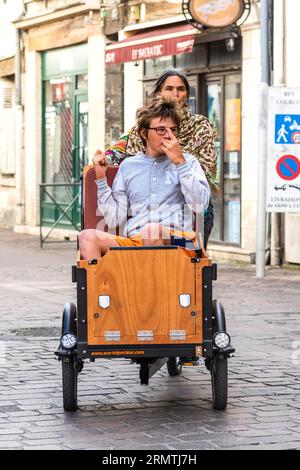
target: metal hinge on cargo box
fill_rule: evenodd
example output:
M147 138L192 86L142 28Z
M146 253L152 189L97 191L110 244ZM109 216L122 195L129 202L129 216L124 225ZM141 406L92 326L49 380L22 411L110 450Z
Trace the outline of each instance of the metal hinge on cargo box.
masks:
M120 331L105 331L104 335L105 341L120 341L121 337Z
M186 331L184 330L170 330L170 340L185 340L186 338Z
M147 330L143 331L137 331L137 339L143 341L149 340L153 340L153 331L151 330Z

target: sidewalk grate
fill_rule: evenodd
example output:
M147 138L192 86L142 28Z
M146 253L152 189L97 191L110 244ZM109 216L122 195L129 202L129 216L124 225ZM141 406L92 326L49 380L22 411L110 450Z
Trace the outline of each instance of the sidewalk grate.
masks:
M18 336L21 336L26 337L24 336L33 337L54 337L56 338L61 336L61 328L55 327L37 327L33 328L23 328L10 330L11 333Z

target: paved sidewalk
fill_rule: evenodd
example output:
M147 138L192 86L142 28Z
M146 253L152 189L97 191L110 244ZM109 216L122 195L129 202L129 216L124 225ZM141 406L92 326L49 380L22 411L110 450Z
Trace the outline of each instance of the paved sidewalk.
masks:
M40 251L38 238L16 234L6 230L0 231L0 449L133 449L160 450L229 449L300 449L300 382L300 271L268 269L265 281L256 281L254 269L219 265L219 275L215 287L215 296L225 305L227 328L237 351L229 363L229 404L225 413L212 410L210 376L203 363L200 367L184 368L181 377L169 377L165 366L152 378L148 387L139 386L139 368L126 360L99 360L93 364L87 363L79 377L79 410L75 413L64 413L62 406L61 367L52 354L58 343L63 305L75 299L75 290L71 280L71 266L76 256L75 244L50 244Z

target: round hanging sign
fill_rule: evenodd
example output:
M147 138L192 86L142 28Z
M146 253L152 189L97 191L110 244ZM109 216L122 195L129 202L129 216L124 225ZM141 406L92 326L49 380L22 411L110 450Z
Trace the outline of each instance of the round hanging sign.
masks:
M243 0L190 0L189 5L189 11L194 20L207 27L221 28L235 24L238 19L243 15L245 8L245 4Z

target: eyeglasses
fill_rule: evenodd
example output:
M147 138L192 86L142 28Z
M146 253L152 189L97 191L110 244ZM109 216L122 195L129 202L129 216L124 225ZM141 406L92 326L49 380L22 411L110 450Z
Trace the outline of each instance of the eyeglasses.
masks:
M162 136L163 136L167 133L168 129L165 127L159 126L157 127L150 127L147 129L151 129L156 131L157 135ZM178 135L178 133L179 131L177 127L172 127L171 130L174 135Z

